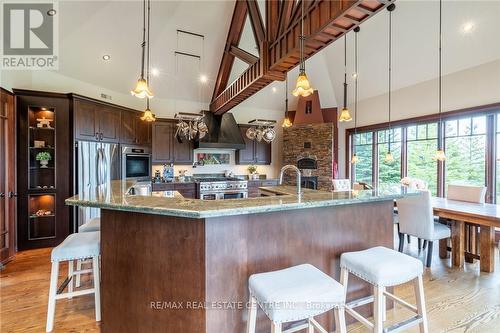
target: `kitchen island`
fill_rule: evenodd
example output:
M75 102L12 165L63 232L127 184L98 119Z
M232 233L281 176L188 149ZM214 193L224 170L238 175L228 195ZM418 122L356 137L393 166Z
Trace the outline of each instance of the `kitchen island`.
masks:
M101 208L102 332L139 332L240 333L245 331L249 276L254 273L276 270L304 263L310 263L339 280L339 259L342 252L360 250L379 245L393 248L393 200L409 194L399 186L390 186L371 191L329 192L307 190L301 195L294 194L295 188L287 186L261 188L266 197L215 201L206 201L173 197L129 195L129 189L134 183L123 181L115 181L105 186L101 186L93 192L75 196L65 201L69 205ZM348 298L355 298L368 295L371 290L369 285L354 278L350 281ZM259 310L258 331L270 331L270 323ZM326 327L333 328L333 315L327 313L318 320Z

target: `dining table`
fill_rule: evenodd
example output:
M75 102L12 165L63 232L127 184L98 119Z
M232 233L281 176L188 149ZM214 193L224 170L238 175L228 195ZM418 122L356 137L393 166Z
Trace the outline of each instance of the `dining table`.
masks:
M453 200L439 197L432 197L432 204L434 215L439 217L440 222L450 224L451 228L451 258L452 266L457 267L463 267L466 255L480 260L480 270L483 272L494 272L495 244L495 228L500 228L500 206L494 204L484 203L476 203ZM465 251L466 239L469 235L466 231L466 224L471 224L479 227L479 253L472 253ZM449 258L449 249L447 240L440 240L439 253L441 258Z

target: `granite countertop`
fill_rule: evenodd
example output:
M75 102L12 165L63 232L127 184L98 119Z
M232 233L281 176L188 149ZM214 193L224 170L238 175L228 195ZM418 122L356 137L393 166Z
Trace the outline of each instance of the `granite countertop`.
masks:
M170 197L147 195L128 195L128 191L136 182L116 180L107 185L101 185L91 191L74 196L66 200L66 205L91 207L180 217L197 218L203 218L261 213L287 210L347 205L367 202L392 200L408 195L415 195L419 193L403 188L397 184L385 186L374 190L339 192L330 192L310 190L305 190L301 196L295 194L295 186L262 187L263 191L272 192L274 196L252 198L211 201L183 198L180 194Z

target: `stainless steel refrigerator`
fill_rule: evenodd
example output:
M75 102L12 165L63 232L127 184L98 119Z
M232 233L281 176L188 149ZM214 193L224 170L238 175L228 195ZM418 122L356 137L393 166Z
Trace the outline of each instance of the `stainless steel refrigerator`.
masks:
M120 179L120 153L118 144L96 142L78 141L76 145L76 162L77 168L76 172L77 176L77 183L75 187L77 190L76 194L84 194L92 197L100 195L96 189L100 185L108 184L113 180ZM87 207L78 207L75 215L74 230L77 231L77 227L90 220L91 218L100 216L100 209ZM110 190L106 192L110 195ZM104 185L100 187L106 188Z

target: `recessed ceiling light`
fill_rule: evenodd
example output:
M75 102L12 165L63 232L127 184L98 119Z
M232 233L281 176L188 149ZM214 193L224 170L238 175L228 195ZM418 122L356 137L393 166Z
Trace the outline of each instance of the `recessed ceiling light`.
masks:
M208 82L208 77L205 75L200 75L199 79L201 83L205 83Z
M475 26L473 22L467 22L462 25L462 32L465 33L470 33L474 30Z
M106 54L102 56L102 59L106 61L109 61L111 58L111 56L107 54Z
M276 87L272 87L272 92L275 93L277 92L277 88Z
M47 11L47 15L50 16L55 16L57 12L56 11L55 9L51 9Z
M151 74L156 77L160 75L160 72L158 68L152 68L151 70Z

